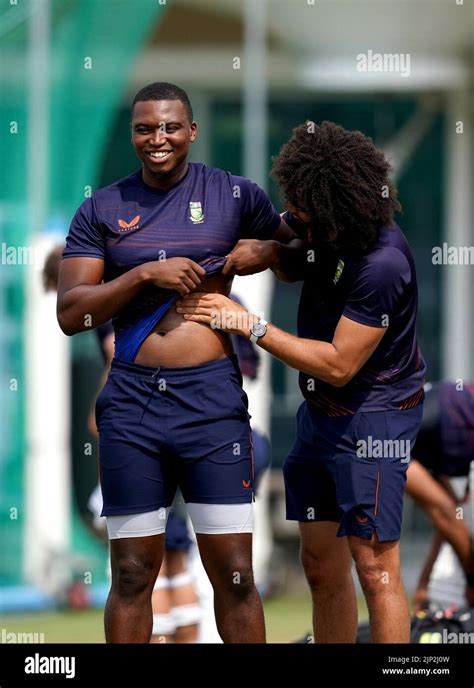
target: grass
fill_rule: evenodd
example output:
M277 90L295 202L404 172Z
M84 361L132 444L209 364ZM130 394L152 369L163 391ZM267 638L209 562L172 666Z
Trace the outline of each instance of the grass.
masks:
M44 642L49 643L99 643L104 642L102 618L103 614L102 610L94 610L80 611L59 611L4 615L0 617L0 626L8 632L21 633L44 633Z
M45 643L104 643L103 626L103 610L86 610L84 611L62 611L25 614L5 615L0 617L0 629L4 629L8 632L21 633L44 633ZM265 600L264 604L268 642L279 643L288 643L296 641L307 633L311 631L311 611L309 595L286 595L281 597ZM359 600L359 616L361 620L367 617L365 605Z

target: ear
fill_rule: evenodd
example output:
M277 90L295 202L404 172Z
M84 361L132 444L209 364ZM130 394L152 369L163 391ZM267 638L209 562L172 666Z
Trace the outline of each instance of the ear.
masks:
M193 144L197 137L197 123L193 121L191 124L191 128L190 141Z

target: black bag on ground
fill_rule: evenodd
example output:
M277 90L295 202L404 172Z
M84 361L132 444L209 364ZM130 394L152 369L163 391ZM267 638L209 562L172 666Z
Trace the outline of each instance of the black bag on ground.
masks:
M432 612L420 613L412 619L411 632L411 642L421 644L436 644L440 643L451 644L459 644L474 643L474 608L465 607L457 609L449 608L445 610L439 610Z
M439 610L428 612L422 612L412 617L411 623L410 642L417 644L436 644L440 643L455 644L474 644L474 608L464 607L457 609L449 608L445 610ZM359 624L356 643L370 643L370 628L367 620Z

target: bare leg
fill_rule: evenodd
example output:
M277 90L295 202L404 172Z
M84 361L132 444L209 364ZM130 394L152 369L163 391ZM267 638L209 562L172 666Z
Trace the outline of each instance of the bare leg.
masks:
M106 605L104 621L106 641L110 643L149 643L152 631L152 610L151 599L153 587L161 565L163 554L164 535L155 535L147 537L116 539L110 541L112 576L112 583Z
M410 638L410 621L408 604L401 576L399 549L399 541L392 541L380 543L375 533L371 540L367 540L353 536L348 537L349 546L356 565L357 572L364 592L368 607L372 642L377 643L408 643Z
M252 535L248 533L235 534L209 535L196 534L203 564L214 590L214 605L217 625L220 636L225 643L265 643L265 628L262 604L254 583L252 567Z
M355 643L357 631L357 602L351 572L352 560L346 537L337 538L338 523L326 521L324 522L300 523L301 539L301 560L311 592L313 604L313 620L315 643Z

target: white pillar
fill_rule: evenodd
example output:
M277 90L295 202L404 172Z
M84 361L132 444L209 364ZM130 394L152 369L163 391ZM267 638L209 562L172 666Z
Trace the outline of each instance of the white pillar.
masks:
M25 581L53 593L67 581L68 571L60 563L65 561L64 554L69 551L70 537L69 374L68 341L60 331L56 318L56 294L44 295L41 279L42 258L53 242L40 234L46 226L49 194L49 116L50 32L51 20L49 0L30 3L29 27L28 106L28 164L26 164L29 219L29 245L33 248L34 264L27 269L26 310L24 321L25 357L27 454L25 462L25 521L23 571Z
M49 81L51 57L49 48L50 44L50 0L42 0L38 2L30 2L30 13L28 25L28 43L29 47L28 62L28 140L27 153L28 161L26 165L29 219L29 232L31 237L45 226L49 194Z
M244 5L243 106L243 118L244 174L266 190L268 178L267 127L267 70L266 37L267 29L266 0L245 0ZM271 555L272 539L268 500L269 494L268 473L261 482L254 510L254 527L253 550L255 580L258 586L266 587L269 560ZM271 387L270 357L261 349L260 354L261 359L258 382L246 383L246 389L249 395L252 427L268 434L270 421ZM235 280L235 290L249 309L269 319L273 287L273 276L267 272Z
M62 588L68 580L67 558L70 548L70 523L71 499L69 340L60 330L56 318L56 292L44 294L41 277L41 257L53 246L50 240L44 238L33 243L37 260L35 266L28 269L27 300L25 317L26 367L27 402L26 406L27 450L25 465L25 522L24 571L25 581L52 593Z
M244 0L244 38L243 125L244 175L257 182L265 191L268 179L267 158L267 81L266 46L266 0ZM273 286L271 273L267 272L235 280L235 291L243 300L249 309L257 313L262 313L269 319ZM270 395L271 387L269 357L262 349L259 381L251 386L251 410L254 425L266 433L269 429Z
M449 95L446 123L445 155L446 159L445 216L445 229L443 239L448 245L458 248L472 246L474 242L472 219L472 195L474 179L472 165L473 147L472 128L474 124L473 110L467 90L454 92ZM473 319L473 276L474 270L472 265L446 265L438 268L443 271L443 319L442 326L443 346L442 373L444 378L468 380L474 376L472 351ZM463 127L463 133L455 132L460 122Z

